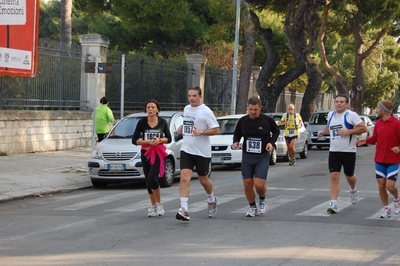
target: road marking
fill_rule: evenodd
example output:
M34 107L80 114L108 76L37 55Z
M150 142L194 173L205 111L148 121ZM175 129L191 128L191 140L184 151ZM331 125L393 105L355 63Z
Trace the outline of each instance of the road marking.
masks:
M267 198L268 211L276 208L284 204L298 200L301 198L305 197L304 196L288 195L278 195L278 196L271 198ZM250 206L246 206L246 207L241 208L231 212L229 213L245 213L248 211L249 207Z
M297 214L295 215L304 216L315 216L328 217L332 214L327 213L327 207L329 206L330 200L328 200L303 212ZM338 197L337 201L338 209L338 213L342 210L352 205L353 205L350 200L350 197ZM360 201L364 199L365 198L358 198L358 201Z
M203 210L208 209L208 206L206 200L198 202L191 204L189 204L189 213L202 211ZM244 195L229 195L225 194L225 195L219 197L217 196L218 199L217 203L220 204L226 203L241 197L244 197Z
M388 218L380 218L380 216L383 210L383 207L378 211L372 215L366 218L366 219L381 220L386 220L391 221L395 220L396 221L400 221L400 213L399 215L395 215L394 210L393 201L389 206L391 209L391 216Z
M81 202L57 208L54 209L57 210L66 210L73 211L91 207L107 203L118 200L125 199L131 197L132 197L133 193L131 192L127 192L123 193L120 193L113 195L98 198Z
M117 208L107 210L105 211L110 211L129 212L133 212L138 210L145 209L149 208L151 204L149 199L147 199L135 203ZM177 196L172 194L170 195L162 196L162 202L163 204L170 201L175 200L177 200Z

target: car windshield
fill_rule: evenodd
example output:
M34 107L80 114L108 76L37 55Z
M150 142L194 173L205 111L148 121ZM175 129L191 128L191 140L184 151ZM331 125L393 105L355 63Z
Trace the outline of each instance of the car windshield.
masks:
M280 123L282 116L280 115L268 115L272 118L273 118L275 122L280 130L284 130L285 128L285 126L284 125L280 125Z
M220 135L233 135L234 131L236 127L236 125L239 119L219 119L216 121L218 121L220 128Z
M135 129L139 120L143 118L144 117L125 117L117 126L113 128L109 135L109 138L132 138ZM164 118L168 123L169 125L171 118L172 117L161 117Z
M311 117L309 121L309 124L312 125L326 125L327 123L328 112L324 113L314 113Z

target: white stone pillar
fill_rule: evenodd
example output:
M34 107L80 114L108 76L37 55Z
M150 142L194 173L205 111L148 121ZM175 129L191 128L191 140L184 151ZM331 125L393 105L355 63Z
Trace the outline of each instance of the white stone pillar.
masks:
M205 68L207 60L207 59L204 55L198 54L190 54L186 56L188 72L187 85L187 89L194 86L199 86L202 90L202 102L203 102L205 95L204 97L205 90L204 92L205 76Z
M99 63L105 63L107 60L107 51L109 43L109 37L98 34L85 34L80 37L80 41L82 49L82 55L81 80L81 101L88 101L88 106L80 108L86 110L86 109L93 110L94 106L99 105L99 102L102 97L106 96L105 94L106 74L98 74L98 78L97 81L95 79L95 73L85 73L85 62L89 62L94 63L97 55L99 58ZM95 82L97 82L97 89L98 87L97 96L94 100L94 94Z

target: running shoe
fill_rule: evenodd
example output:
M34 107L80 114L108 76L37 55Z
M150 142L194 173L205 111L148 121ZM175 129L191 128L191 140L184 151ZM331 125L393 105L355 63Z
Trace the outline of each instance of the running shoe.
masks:
M394 212L396 215L400 214L400 198L396 199L398 200L394 200Z
M208 217L210 218L214 216L217 212L217 197L215 197L215 201L213 203L209 203L208 201Z
M153 207L148 208L148 217L153 217L157 216L156 208L155 206L151 206Z
M178 211L176 215L176 219L184 221L190 221L189 213L187 212L185 208L181 207Z
M356 204L358 201L357 190L353 190L355 191L350 191L350 196L351 202L352 204Z
M258 211L256 206L252 207L251 205L250 207L246 214L246 217L253 217L258 215Z
M163 203L157 203L155 209L156 207L156 212L157 216L161 216L165 214L164 208L162 204Z
M291 166L296 164L296 159L295 158L291 158L289 164Z
M383 210L382 215L381 213L380 218L387 218L391 216L391 209L387 207L386 206Z
M258 213L261 214L263 214L267 212L268 211L268 207L266 203L266 202L265 198L264 200L260 200L259 203L259 207L260 205Z
M329 204L329 206L327 210L327 212L332 214L337 212L337 204L335 202L331 201Z

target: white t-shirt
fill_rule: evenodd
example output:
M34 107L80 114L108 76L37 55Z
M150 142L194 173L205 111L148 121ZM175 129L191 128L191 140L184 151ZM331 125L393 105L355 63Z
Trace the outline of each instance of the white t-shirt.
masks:
M356 135L339 136L338 131L342 128L349 129L349 126L352 126L354 128L359 124L363 122L356 112L347 110L339 115L336 111L329 112L328 117L328 126L330 134L330 151L339 152L356 152L356 144L355 146Z
M192 105L187 105L184 109L183 128L182 132L183 136L183 143L181 147L181 150L193 155L201 156L207 158L211 158L212 155L211 150L211 145L209 137L204 135L196 136L193 135L193 126L201 130L207 130L207 129L219 127L219 125L213 113L210 108L203 104L199 105L201 106L195 107L190 106Z

